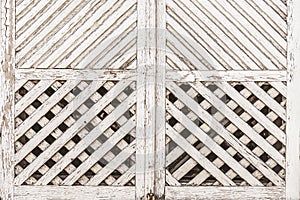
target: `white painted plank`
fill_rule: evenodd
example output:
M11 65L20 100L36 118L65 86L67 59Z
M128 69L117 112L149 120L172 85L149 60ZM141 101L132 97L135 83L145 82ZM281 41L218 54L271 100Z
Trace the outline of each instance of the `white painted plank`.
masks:
M299 102L300 98L299 92L300 78L300 60L299 56L300 52L300 25L299 21L300 17L300 1L296 0L288 0L288 38L287 36L288 44L287 63L288 67L287 96L287 125L286 132L287 136L286 155L287 162L286 169L286 198L289 200L300 199L300 128L299 124L300 116L300 106Z
M166 186L166 200L192 200L190 199L205 200L209 199L212 200L222 200L226 199L227 200L255 200L268 199L285 200L285 187L246 187L248 186L240 187L217 187L213 186L193 187L187 186L189 187L176 187Z
M136 71L134 70L114 70L116 69L108 70L82 70L66 69L60 70L62 69L16 69L15 75L17 80L18 79L28 79L35 80L33 79L41 80L45 79L46 80L113 80L113 81L117 80L121 80L125 79L130 80L136 80Z
M166 156L165 149L165 138L166 132L165 128L166 123L165 110L165 102L166 92L165 85L166 55L166 4L165 0L156 1L156 45L156 58L155 91L155 125L155 175L155 184L154 193L157 199L163 199L165 195L165 176L166 178L165 169L165 160Z
M96 186L16 186L14 192L15 196L15 200L31 200L35 199L44 200L72 200L80 200L84 199L89 200L93 199L104 200L114 200L119 199L126 200L130 200L135 199L135 187L128 186L124 187L106 186L100 186L94 187Z
M237 70L223 71L219 70L195 71L178 71L168 70L166 73L166 81L186 82L209 81L219 82L226 81L240 81L244 82L249 81L271 81L269 82L278 81L286 81L287 77L287 72L282 70L283 71L275 71L265 70L261 71L241 70Z
M146 197L147 193L154 192L154 187L155 147L155 109L156 105L155 88L156 58L156 4L156 0L145 0L143 1L138 1L137 9L138 17L139 17L137 25L138 29L137 44L137 109L136 113L137 117L136 138L136 199L141 199Z
M1 20L0 27L1 34L0 43L1 43L0 50L0 135L1 133L0 141L1 145L0 154L0 163L0 199L7 200L13 200L13 190L14 168L14 79L15 57L15 37L14 39L15 32L15 0L1 0L0 5Z

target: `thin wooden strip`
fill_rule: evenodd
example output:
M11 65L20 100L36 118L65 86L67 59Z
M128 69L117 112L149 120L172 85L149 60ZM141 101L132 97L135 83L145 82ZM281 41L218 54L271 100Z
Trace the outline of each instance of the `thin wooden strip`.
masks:
M16 74L17 74L16 70L17 72L17 69L15 69L15 81L14 88L15 86L14 91L16 92L29 80L23 79L17 79Z
M16 186L14 193L16 200L30 200L37 199L42 200L57 199L55 200L62 199L70 199L74 200L91 199L107 200L108 199L119 199L120 197L124 200L130 200L135 199L135 187L129 186L124 187L104 186L96 186L98 187L92 186L56 186L51 185L47 186Z
M86 39L86 34L90 33L93 29L89 27L88 31L81 32L81 30L86 27L84 26L81 27L73 34L58 48L49 56L45 60L38 62L34 62L39 60L31 59L26 62L26 66L30 66L36 63L45 67L48 68L54 63L54 66L57 62L61 62L59 58L63 58L65 60L71 60L76 58L81 53L82 49L84 49L88 46L92 44L102 33L112 28L116 20L123 17L127 17L128 12L133 9L134 3L135 5L135 0L123 1L121 7L115 8L117 10L108 9L112 14L104 19L102 18L96 23L101 24L96 31L97 34L90 34ZM102 14L104 12L100 7L96 12L89 20L84 23L90 26L90 23L94 23L95 18ZM71 51L73 52L70 55L66 57L67 53ZM82 45L78 48L76 48L78 44ZM79 33L81 38L77 38Z
M121 31L123 27L122 25L126 25L128 27L133 24L136 20L136 8L129 3L128 7L122 8L118 8L117 12L112 15L112 16L116 15L116 19L108 19L101 25L97 31L97 34L93 34L86 38L84 42L83 42L76 48L72 51L72 55L66 58L61 61L57 60L53 65L56 65L56 68L65 68L71 64L77 57L81 55L82 51L88 50L89 46L93 44L102 45L102 43L97 43L101 37L102 41L105 37L114 37L113 33L115 32L119 34L116 37L123 33ZM116 46L114 50L109 49L110 46L107 46L105 53L107 57L102 58L103 62L101 64L105 65L108 61L118 55L118 51L125 48L128 43L133 40L136 36L136 31L131 31L127 36L125 40L125 38ZM90 62L86 60L84 60L82 68L86 67ZM98 52L94 52L94 54L98 55ZM96 63L92 63L90 65L92 66ZM114 27L120 25L116 28ZM113 39L111 38L111 40L115 40ZM119 12L120 9L120 14Z
M167 88L176 96L182 101L184 101L186 106L187 106L205 122L210 125L212 129L213 129L222 137L229 143L229 145L237 151L252 164L259 170L271 181L276 185L283 185L284 181L271 169L260 159L249 149L246 147L244 147L244 144L232 135L229 131L225 129L223 125L221 124L213 117L199 106L194 100L190 100L191 98L184 93L175 83L167 83Z
M17 32L19 30L29 22L33 20L34 17L38 14L40 14L40 11L50 3L47 1L39 1L39 3L27 12L25 16L24 16L19 20L16 22L16 28Z
M166 183L168 183L168 185L175 186L181 186L181 185L178 181L178 179L177 181L167 169L166 172Z
M294 0L288 0L288 38L287 36L288 44L287 63L288 69L287 94L287 123L286 132L287 136L286 155L287 162L286 167L286 198L289 200L296 199L300 199L300 143L300 128L299 124L300 116L299 92L300 78L300 61L299 57L300 51L300 25L298 20L300 19L300 1Z
M136 71L134 70L123 70L113 69L91 70L93 69L88 70L84 70L66 69L62 70L58 69L16 69L16 75L15 75L17 80L27 79L34 80L69 80L115 80L113 81L126 79L127 80L136 80Z
M204 87L201 83L196 83L198 84L192 84L192 87L196 89L196 90L220 112L234 124L244 133L254 142L261 148L271 157L281 166L284 167L285 165L285 158L269 143L255 131L244 121L231 109L221 100L212 93L208 88Z
M63 9L63 12L59 12L59 14L53 18L54 13L57 13L65 3L68 3L65 1L55 1L55 3L49 7L49 9L43 11L41 16L39 17L27 26L21 34L18 34L18 37L16 41L16 46L18 47L30 37L31 37L38 34L33 34L38 31L37 30L39 27L41 30L41 26L47 22L45 21L50 21L50 23L43 29L48 33L53 29L50 29L51 25L53 28L53 24L58 24L62 23L61 20L64 20L65 17L70 14L71 11L78 6L78 4L83 1L81 0L73 0L71 4L67 5L67 7ZM22 17L18 22L17 20L17 26L20 20L21 22L23 18ZM45 33L41 38L45 37ZM42 33L38 33L39 36ZM30 46L33 47L35 46Z
M125 42L129 42L126 44L118 44L118 45L117 49L113 49L113 51L108 52L102 59L98 60L95 66L97 67L95 68L105 68L112 69L115 67L119 66L120 69L122 65L127 64L127 60L132 57L136 55L136 37L137 36L133 35L132 40L128 41L123 41ZM118 68L114 68L117 69L119 69Z
M244 19L240 18L236 19L241 15L237 12L234 12L236 10L231 9L229 13L231 6L227 4L226 8L224 9L223 5L226 2L222 2L222 6L221 3L208 1L204 0L203 3L207 10L214 14L218 19L218 21L222 22L228 29L236 38L242 44L242 48L246 48L248 52L251 52L252 56L259 60L261 69L266 69L264 68L269 67L269 69L273 69L284 68L285 64L283 62L278 66L278 61L274 63L274 59L271 60L270 54L266 55L267 51L266 50L262 51L262 44L258 42L256 38L250 34L249 30L244 27L242 23ZM248 21L243 22L248 24ZM234 15L230 12L236 13ZM252 26L250 25L248 28Z
M269 130L271 134L275 136L281 143L285 144L286 142L286 137L285 133L266 117L246 99L229 84L225 82L219 83L217 81L216 85L226 93L231 95L229 96L235 101L248 113L261 124L268 130Z
M209 52L218 58L219 62L221 61L222 65L228 69L232 69L232 68L236 69L239 68L239 64L226 53L219 44L216 43L204 30L183 11L174 5L174 2L170 0L167 0L167 3L168 7L172 6L174 6L169 9L167 9L168 13L167 18L167 22L173 26L176 22L176 21L184 28L189 32L189 34L197 40L197 42L201 42L205 43L205 48L209 49Z
M273 86L279 93L285 97L287 97L287 86L282 82L269 82L269 84Z
M267 105L270 109L278 115L281 119L286 120L286 112L284 108L275 100L270 96L261 88L255 83L253 82L244 82L243 85L247 87L252 93Z
M37 109L21 124L17 127L16 126L15 135L15 139L17 140L31 127L44 115L48 112L50 108L51 108L58 102L74 88L80 81L76 81L70 80L72 81L68 81L59 89L42 105Z
M73 148L60 160L45 173L36 183L36 185L46 185L58 174L82 152L108 128L112 125L111 124L124 112L119 112L115 117L115 111L108 116L101 122L85 137ZM101 158L112 148L135 126L132 117L128 122L121 127L104 143L100 146L98 150L99 154L96 154L98 157L92 156L95 161L99 160ZM79 166L86 166L84 169L86 172L91 166L87 166L83 163L87 162L85 161ZM77 168L73 173L69 175L74 179L75 177L73 176L79 168ZM68 184L66 178L62 184ZM76 177L79 177L83 175L83 172L81 175ZM92 155L96 153L94 151ZM79 167L82 168L84 167Z
M75 183L79 178L85 174L85 172L89 170L97 162L102 158L103 158L108 161L108 163L116 156L110 152L109 152L116 144L119 149L123 149L129 144L121 139L120 143L118 140L114 140L115 137L120 137L115 134L121 134L117 132L113 134L117 136L111 136L112 140L110 138L104 143L95 151L78 167L61 183L64 185L71 185ZM125 108L126 109L128 105L124 104L121 108L117 108L114 112L114 114ZM120 128L120 132L125 131L129 131L125 129L128 127L123 127L125 128ZM125 170L124 168L124 171L128 170L127 166ZM109 118L114 117L113 115ZM123 169L122 171L119 171L122 173Z
M86 122L90 121L94 117L95 113L98 113L113 99L122 91L128 86L128 82L123 82L121 81L107 93L97 102L74 123L70 128L66 130L63 135L56 140L42 153L28 166L15 178L15 184L21 184L33 173L50 158L48 157L51 156L55 153L66 143L80 130L85 126ZM135 95L133 92L123 103L125 104L125 102L132 102ZM35 140L40 141L45 137L41 138L35 137ZM45 126L44 129L45 131Z
M159 200L165 197L165 191L166 177L165 164L166 154L165 150L166 138L166 116L165 118L166 112L165 104L166 92L165 84L166 78L165 79L166 69L166 4L165 0L156 1L156 46L156 61L155 88L155 95L156 99L155 106L156 104L155 111L155 172L154 170L155 182L154 192Z
M170 70L166 71L166 77L167 81L189 82L206 81L222 82L223 81L239 81L243 82L250 81L265 81L269 82L278 81L286 81L287 77L287 73L285 70L279 71L264 70L262 71L239 70L229 71L214 70L200 71L181 71Z
M261 15L254 9L251 6L242 4L242 5L238 2L229 2L232 6L236 8L236 10L244 16L264 37L268 40L284 55L286 55L286 39L279 33L268 23L267 23Z
M183 62L187 63L188 65L192 65L192 69L195 69L204 70L208 68L201 62L201 58L202 57L203 57L206 55L201 55L201 57L199 57L196 56L198 55L195 55L196 50L193 51L193 49L189 48L189 43L193 43L195 41L193 40L192 40L188 42L182 40L180 34L177 34L173 28L172 29L168 27L167 38L169 43L176 48L178 56L179 54L183 60Z
M44 49L44 52L57 42L62 37L71 30L78 25L78 22L82 21L83 17L87 17L86 13L92 12L90 10L90 9L96 6L99 2L95 0L92 0L84 7L67 23L47 41L47 43L42 46L42 49ZM55 24L48 25L46 29L41 30L41 32L37 35L36 35L35 39L30 41L27 45L23 46L21 50L17 53L17 61L19 61L31 51L33 46L35 46L40 42L41 42L44 37L49 34L49 30L54 30L57 25L57 23L53 23Z
M196 5L189 1L184 1L184 5L182 1L178 1L178 4L178 5L188 12L191 13L191 18L198 22L198 24L202 27L207 27L206 29L209 33L218 43L222 45L229 55L233 57L243 68L257 69L259 68L255 62L250 58L249 57L244 51L246 49L242 48L242 50L231 38L226 35L226 32L224 32L212 21L204 14L202 10L195 6ZM183 4L179 4L181 2Z
M102 167L101 171L91 178L87 184L88 185L97 185L101 183L107 176L107 175L112 173L117 167L128 159L135 151L135 140L134 140L125 148L113 159L103 168Z
M246 186L234 187L226 187L204 186L200 187L184 186L178 187L170 186L166 186L166 200L189 200L191 199L204 200L208 199L213 200L225 200L223 199L237 200L244 199L242 200L267 199L272 199L285 200L285 187L250 187Z
M283 33L287 33L287 25L286 20L282 19L271 7L267 5L265 1L261 0L254 0L256 1L249 0L251 1L247 1L250 5L258 11L266 21L274 27L274 29L278 29L279 28Z
M13 183L14 175L14 142L15 138L14 129L14 80L15 58L15 0L3 0L0 4L0 8L1 18L0 27L1 35L0 40L1 44L0 49L0 114L0 160L0 199L7 200L12 200L13 198L14 187Z
M20 13L24 12L24 9L25 11L27 7L31 4L32 4L34 3L30 0L24 0L19 4L18 5L16 1L16 15L17 17Z
M15 115L17 116L27 107L35 100L50 86L56 81L53 80L42 80L34 86L31 90L16 103L15 108Z
M52 53L50 58L48 57L50 59L57 58L61 53L66 51L72 45L77 45L73 42L75 41L79 42L83 39L79 40L78 38L81 38L86 29L90 28L91 24L95 24L93 23L101 16L114 5L115 2L110 1L106 1L105 3L101 5L101 6L94 14L94 15L87 19L87 20L82 26L77 29L77 31L67 38L61 38L70 30L66 27L70 27L67 25L63 26L67 28L61 30L56 34L42 47L37 51L36 51L34 55L23 64L22 63L22 68L30 68L31 65L39 61L40 58L55 44L61 39L65 39L64 45L60 46L56 51ZM79 20L87 14L85 12L84 15L78 15L78 18L73 18ZM102 17L99 23L103 23L103 19ZM74 23L76 24L77 21L72 21L71 19L72 23L70 25ZM46 67L48 66L44 66L42 67Z
M123 174L114 182L113 181L112 185L119 186L125 185L127 183L132 179L134 178L135 174L135 166L136 168L135 164L131 167Z
M168 136L176 143L182 148L194 159L204 168L213 176L224 185L226 186L235 185L235 183L225 175L224 174L223 172L214 165L204 156L194 147L188 142L172 128L169 126L166 127Z
M73 62L71 66L75 67L78 66L83 66L80 68L87 68L87 66L92 66L96 63L94 63L95 59L98 59L102 57L104 53L113 47L119 44L121 41L125 40L129 40L125 38L132 38L128 36L133 33L131 32L136 32L136 22L132 23L134 24L129 25L125 23L121 23L119 27L110 34L108 38L104 38L98 43L94 43L96 44L92 45L93 49L91 50L85 50L89 52L85 53L85 52L77 58ZM136 36L137 32L133 34ZM135 15L131 15L130 17L134 16Z
M167 109L169 113L179 121L182 121L182 124L201 141L206 147L210 149L221 159L233 170L241 177L251 185L256 186L262 186L262 183L261 183L255 178L232 157L223 149L208 135L204 132L195 124L187 117L174 106L171 102L167 101Z

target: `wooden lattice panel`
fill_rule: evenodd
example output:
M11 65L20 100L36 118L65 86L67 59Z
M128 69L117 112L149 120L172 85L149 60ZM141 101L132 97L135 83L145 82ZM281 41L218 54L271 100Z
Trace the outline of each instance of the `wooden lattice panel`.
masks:
M167 68L179 70L214 70L212 69L225 70L238 69L247 70L286 69L286 42L287 26L286 19L287 7L285 1L277 0L240 0L236 1L216 0L166 0L167 44Z
M167 82L166 118L167 122L167 156L166 160L167 172L167 184L172 185L218 185L228 186L233 185L270 186L275 185L280 186L284 185L285 171L285 135L286 115L285 111L286 99L286 87L284 82L209 82L183 83Z
M22 1L16 0L16 65L20 68L54 68L95 69L99 68L114 69L131 69L136 67L135 60L136 62L137 9L136 0L116 1L82 0L71 1L67 0L55 1L41 0L43 1Z
M15 185L23 185L92 185L134 185L135 167L135 113L136 93L135 82L129 81L92 81L70 80L65 81L37 80L28 80L16 85L16 114L15 123L16 129L15 154Z

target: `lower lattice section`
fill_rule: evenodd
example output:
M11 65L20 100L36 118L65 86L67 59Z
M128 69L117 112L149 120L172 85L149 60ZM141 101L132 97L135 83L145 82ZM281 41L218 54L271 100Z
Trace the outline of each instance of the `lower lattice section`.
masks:
M15 148L16 152L15 179L15 185L135 185L135 113L136 93L135 82L129 81L84 81L76 80L60 81L38 80L30 80L16 84L16 135Z
M285 107L286 101L285 92L285 83L279 82L202 82L187 84L171 82L167 82L166 118L167 120L166 129L167 139L166 143L167 153L166 163L167 169L167 175L166 180L168 185L206 185L231 186L240 185L263 186L284 185L285 169L285 126L286 120Z

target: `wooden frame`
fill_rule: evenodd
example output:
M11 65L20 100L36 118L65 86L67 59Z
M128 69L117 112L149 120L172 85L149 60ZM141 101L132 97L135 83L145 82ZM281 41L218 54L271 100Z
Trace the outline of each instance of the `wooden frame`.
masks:
M299 90L300 80L300 23L300 0L288 0L288 35L287 39L288 43L287 50L288 80L287 85L287 126L286 130L287 138L286 163L286 199L292 200L296 199L300 199L300 128L299 124L300 118L300 106L299 102L300 98Z
M15 0L1 0L0 8L1 12L1 37L0 58L1 60L0 79L0 131L1 135L0 146L0 196L3 199L8 200L13 199L13 192L14 170L14 104L14 80L15 58L14 39L15 31Z
M287 63L288 71L233 71L229 72L219 71L216 77L214 71L201 72L197 71L183 71L179 73L172 71L164 72L165 58L164 46L165 38L164 32L165 26L165 1L148 0L146 4L140 3L138 8L141 15L146 18L146 22L139 22L139 42L147 41L143 49L137 51L140 62L138 70L131 70L121 73L116 70L99 70L96 74L81 70L66 70L60 74L58 70L43 70L15 69L15 0L1 0L1 44L0 51L1 55L0 84L0 128L1 133L0 148L0 195L2 199L30 199L40 197L40 192L44 192L45 197L56 192L56 198L62 198L66 195L71 198L75 198L71 187L33 186L14 186L14 94L15 79L29 78L38 79L46 79L50 76L59 79L64 76L70 79L77 79L89 77L90 80L119 80L123 79L134 80L138 76L138 86L140 91L138 95L140 110L138 114L138 126L146 128L140 132L138 137L140 146L137 146L138 153L141 153L139 169L146 173L138 174L137 190L133 187L124 188L112 187L78 187L81 197L89 198L92 193L101 198L115 198L115 193L131 199L135 196L140 199L150 192L155 193L161 199L175 199L186 199L202 197L204 199L221 199L225 196L234 199L240 199L244 197L251 199L256 198L293 199L300 199L300 129L299 125L300 115L300 107L299 102L300 96L298 92L300 83L300 22L300 0L288 0L288 44ZM155 146L162 147L165 141L165 121L161 119L165 112L164 107L157 107L158 103L164 105L165 87L165 81L180 81L184 82L205 81L218 81L225 76L221 81L251 81L255 75L256 81L287 81L287 96L288 100L287 109L287 120L286 187L226 187L165 187L164 151L155 150ZM155 31L148 30L155 27L161 32L158 38ZM146 118L155 121L154 125L148 126ZM153 75L152 79L147 78L148 73ZM104 193L95 192L103 189ZM153 156L144 157L148 153ZM161 51L155 52L158 47ZM152 87L146 87L149 83ZM160 152L155 155L155 151Z

